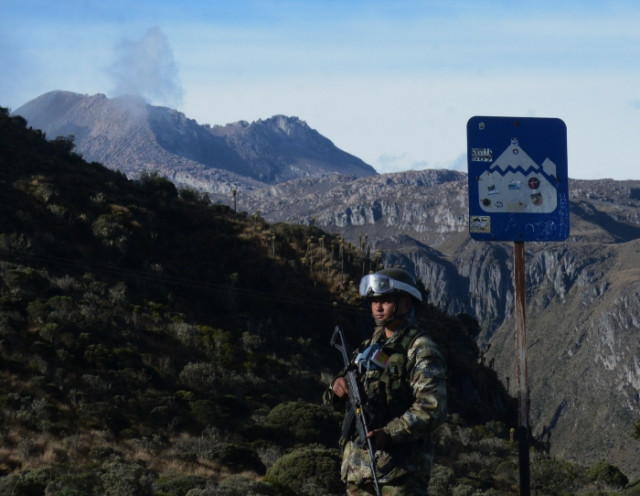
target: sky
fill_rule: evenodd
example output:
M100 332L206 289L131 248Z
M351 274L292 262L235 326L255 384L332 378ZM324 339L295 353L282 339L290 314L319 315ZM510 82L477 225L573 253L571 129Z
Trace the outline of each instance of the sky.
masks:
M220 125L243 120L250 122L280 114L298 117L343 150L364 160L381 173L443 168L466 172L467 121L474 116L550 117L562 119L567 127L568 172L571 179L640 179L639 129L640 123L640 3L636 0L545 0L513 2L504 0L173 0L0 0L0 106L13 110L48 91L63 90L92 95L100 92L112 97L135 93L153 104L177 109L201 124Z

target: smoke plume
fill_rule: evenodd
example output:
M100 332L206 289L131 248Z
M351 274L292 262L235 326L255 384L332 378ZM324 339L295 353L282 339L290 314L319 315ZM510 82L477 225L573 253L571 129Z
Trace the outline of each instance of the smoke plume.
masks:
M109 67L109 72L113 79L114 87L114 96L133 96L143 98L147 103L161 104L176 107L182 102L183 91L178 75L178 69L168 40L164 34L157 26L148 30L146 34L139 40L123 40L116 46L114 63Z

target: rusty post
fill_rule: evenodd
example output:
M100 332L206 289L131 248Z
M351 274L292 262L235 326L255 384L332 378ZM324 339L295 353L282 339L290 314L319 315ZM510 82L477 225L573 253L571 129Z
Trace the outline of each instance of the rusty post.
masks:
M518 427L517 432L518 436L519 456L520 496L530 496L529 427L529 402L527 372L527 361L526 350L527 346L526 333L525 292L525 265L524 242L516 241L514 245L514 278L515 298L516 354L518 389Z

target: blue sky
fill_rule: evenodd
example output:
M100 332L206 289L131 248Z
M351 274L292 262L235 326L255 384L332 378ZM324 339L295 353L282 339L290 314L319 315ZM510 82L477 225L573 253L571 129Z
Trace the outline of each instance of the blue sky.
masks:
M640 118L640 3L635 0L605 1L552 1L398 0L270 0L109 1L99 0L0 0L0 105L14 109L45 92L57 89L112 97L136 91L153 104L175 108L201 123L224 124L241 120L252 121L278 114L297 116L346 151L363 159L381 173L430 168L450 168L466 171L466 121L474 115L562 118L568 129L569 177L584 179L640 179L640 159L637 149Z

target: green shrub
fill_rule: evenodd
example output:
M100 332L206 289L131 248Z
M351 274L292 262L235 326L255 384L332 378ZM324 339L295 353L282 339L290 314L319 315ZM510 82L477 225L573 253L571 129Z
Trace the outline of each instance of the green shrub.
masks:
M282 457L271 467L267 471L265 480L286 492L294 494L305 494L301 491L306 487L316 486L335 494L343 494L344 486L340 478L340 465L341 461L339 451L335 450L311 448L300 448Z
M179 197L183 200L190 203L196 203L204 205L209 205L211 201L208 192L200 192L196 190L189 188L182 188L178 190Z
M139 182L143 188L145 194L157 200L170 200L175 199L178 195L178 191L174 184L167 178L162 176L156 171L149 172L144 170L139 177Z
M44 468L25 471L19 474L10 474L0 479L0 495L31 496L42 496L45 492L46 487L54 475L51 469Z
M455 481L455 474L452 468L446 466L435 464L433 467L429 487L429 494L432 496L448 496L450 487Z
M226 427L233 419L237 418L238 412L234 412L231 407L234 403L231 397L225 396L214 400L210 400L198 399L190 402L191 415L197 422L203 426L214 425L220 427Z
M260 474L264 474L265 468L257 453L249 447L237 444L220 442L205 452L202 456L209 461L213 461L225 466L231 471L237 473L249 470Z
M101 481L104 489L101 496L121 496L127 494L139 496L150 496L153 494L152 485L155 480L155 475L149 471L143 463L139 462L129 462L119 457L115 456L101 465L102 472Z
M550 495L560 495L574 492L580 485L583 478L578 467L568 462L551 458L545 456L534 459L531 464L531 486L533 491Z
M159 491L164 494L175 496L184 496L191 490L195 488L203 488L206 484L206 479L203 477L195 475L184 475L169 479L156 481L154 485L155 493L157 495Z
M219 485L213 485L200 489L192 489L185 496L279 496L280 492L275 488L269 484L263 482L255 481L244 476L238 475L231 475L220 482Z
M600 482L608 484L608 485L621 488L627 485L629 481L627 477L616 467L605 462L599 462L588 468L585 475L588 479L595 482Z
M98 476L93 472L85 472L81 473L77 473L63 474L58 477L47 485L44 496L84 496L96 494L100 494L100 484Z
M451 496L472 496L477 490L473 486L466 484L461 484L454 487L451 492Z
M88 455L89 459L95 460L101 462L105 461L112 457L117 457L122 456L121 452L113 448L106 446L95 446L90 449Z
M497 479L506 481L514 483L517 483L519 476L519 468L517 464L513 461L509 460L505 460L497 465L494 470L494 477Z
M101 215L92 225L92 233L98 238L107 246L114 247L124 252L130 242L130 230L128 225L128 221L122 213L110 213Z
M204 394L210 394L215 392L218 374L216 366L210 362L200 362L198 363L188 363L182 370L179 375L180 383L184 385L193 391Z
M334 411L322 405L313 404L302 401L280 403L270 411L266 418L268 424L282 431L295 442L302 444L320 443L328 447L335 446L340 434L339 430L340 424L335 415Z

